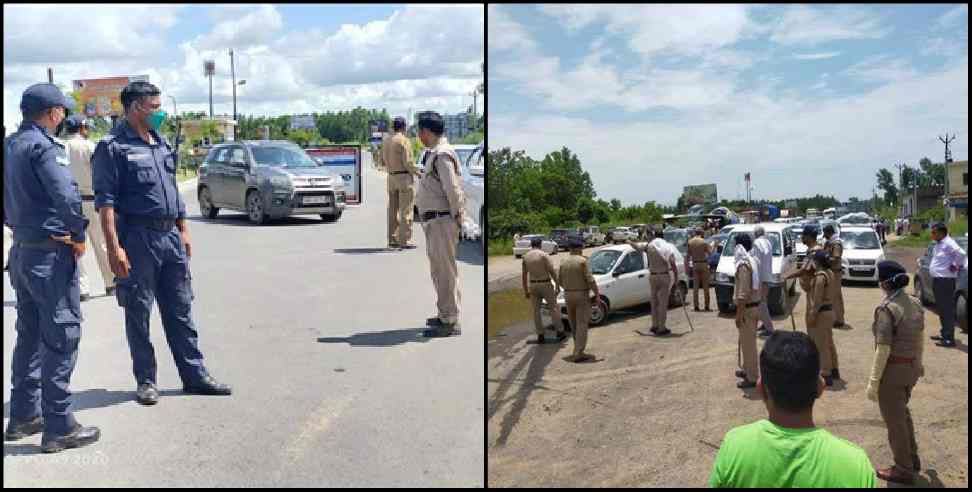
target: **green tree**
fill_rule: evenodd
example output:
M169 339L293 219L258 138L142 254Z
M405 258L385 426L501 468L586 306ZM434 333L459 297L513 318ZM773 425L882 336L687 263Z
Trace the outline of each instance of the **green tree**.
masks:
M899 193L894 181L894 175L887 169L882 168L877 173L878 188L884 192L884 199L885 203L893 203Z
M577 208L577 217L580 222L585 225L589 224L595 216L596 210L596 206L593 200L586 197L578 201Z
M620 200L616 199L611 199L610 202L610 206L612 211L615 212L619 211L622 207Z

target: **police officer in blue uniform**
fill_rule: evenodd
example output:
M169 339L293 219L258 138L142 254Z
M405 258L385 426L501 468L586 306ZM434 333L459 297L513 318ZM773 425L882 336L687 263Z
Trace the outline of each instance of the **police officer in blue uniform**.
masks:
M126 333L133 362L137 401L145 406L158 402L156 358L149 336L149 321L153 303L158 303L166 338L177 367L186 394L230 395L231 388L214 380L205 368L191 311L192 291L189 265L192 249L185 218L185 205L178 191L176 177L176 157L167 141L157 132L166 116L161 109L160 89L147 82L132 82L121 92L121 100L126 116L97 145L92 159L95 200L105 235L110 266L117 280L115 293L119 305L124 308Z
M80 193L68 167L69 159L63 143L54 137L74 103L52 84L34 84L24 91L20 108L25 118L18 131L4 140L4 221L13 231L14 242L10 252L10 279L17 298L17 339L13 354L10 417L4 440L17 440L43 431L41 451L49 453L86 445L99 440L100 430L96 427L84 427L77 422L69 409L71 401L70 379L76 364L81 322L79 277L77 263L85 248L85 232L88 222L82 214Z

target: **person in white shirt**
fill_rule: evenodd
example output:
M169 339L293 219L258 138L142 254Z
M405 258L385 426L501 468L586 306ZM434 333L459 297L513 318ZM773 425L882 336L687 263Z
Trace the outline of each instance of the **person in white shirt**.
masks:
M967 260L967 254L948 234L947 226L942 223L935 223L932 228L931 237L935 242L929 267L936 307L941 323L941 330L940 335L932 336L931 340L936 340L936 345L943 347L955 347L954 335L955 317L955 286L958 273L964 266Z
M630 242L631 246L638 251L646 253L648 259L650 275L652 327L650 331L657 336L663 336L672 333L666 326L668 304L672 286L678 277L678 273L676 264L677 250L673 245L664 239L662 231L646 232L648 244Z
M766 235L765 230L762 226L756 226L754 233L756 238L750 255L756 260L758 267L759 281L759 297L761 301L760 308L760 318L762 323L758 331L759 338L765 338L772 334L774 329L768 306L769 283L772 279L772 270L773 248L771 243Z

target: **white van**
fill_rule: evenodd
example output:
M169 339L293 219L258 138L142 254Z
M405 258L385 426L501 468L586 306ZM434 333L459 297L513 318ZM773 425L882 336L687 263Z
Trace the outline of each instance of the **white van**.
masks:
M739 234L746 233L755 240L754 232L757 225L762 226L773 247L773 269L768 298L769 309L772 315L785 314L789 296L795 295L796 278L784 282L782 276L796 268L797 257L792 229L793 225L774 223L737 225L731 232L726 242L716 271L715 282L716 297L720 313L732 312L735 308L733 301L735 267L734 260L735 239Z

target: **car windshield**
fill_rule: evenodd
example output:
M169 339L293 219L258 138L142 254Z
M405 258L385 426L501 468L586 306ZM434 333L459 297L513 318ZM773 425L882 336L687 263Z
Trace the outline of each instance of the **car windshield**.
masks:
M465 166L470 156L474 153L476 149L454 149L460 161L460 165Z
M872 231L843 231L840 235L841 241L845 249L855 249L860 250L877 249L881 248L879 240L876 233Z
M732 232L725 244L722 255L725 256L734 256L735 242L736 238L741 234L748 234L753 238L753 232L744 233L746 232ZM773 251L773 256L782 256L780 233L776 232L769 232L765 235L770 241Z
M602 250L594 253L588 262L591 269L592 274L602 275L608 273L613 267L622 253L620 251L612 250Z
M250 147L257 164L270 167L293 168L315 168L319 167L316 161L310 158L303 150L296 146L293 147L280 145L265 145Z
M521 236L520 239L522 241L530 241L537 238L538 238L542 240L545 238L541 235L528 235L524 236Z

